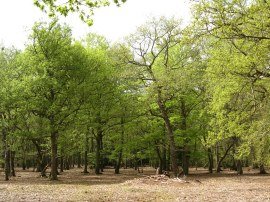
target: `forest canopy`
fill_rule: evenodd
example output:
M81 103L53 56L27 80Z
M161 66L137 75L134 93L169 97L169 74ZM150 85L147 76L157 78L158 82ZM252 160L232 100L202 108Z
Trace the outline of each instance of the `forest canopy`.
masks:
M207 167L210 173L219 172L224 168L230 168L243 175L243 166L259 167L261 173L266 173L265 167L270 165L269 147L270 109L269 101L270 81L270 2L263 0L246 1L205 0L193 2L193 18L188 26L183 27L181 19L161 17L150 18L122 41L112 44L105 37L92 33L87 34L83 39L73 39L71 27L53 19L49 22L36 22L29 37L29 43L23 51L12 48L2 48L0 52L0 74L1 78L0 93L1 162L5 170L5 179L9 179L10 174L15 175L14 164L24 168L32 166L45 177L47 168L51 167L50 176L51 180L57 180L57 174L72 164L84 165L84 173L88 172L89 165L94 168L96 174L101 174L105 166L113 166L117 174L122 167L137 167L147 165L159 168L160 173L170 170L176 178L181 174L188 175L190 166ZM58 1L35 1L36 5L53 16L58 12L66 16L69 12L77 12L82 20L91 25L90 17L94 8L107 5L109 1L71 1L59 7ZM90 15L86 14L82 8L86 4L90 9ZM125 1L113 1L118 4Z

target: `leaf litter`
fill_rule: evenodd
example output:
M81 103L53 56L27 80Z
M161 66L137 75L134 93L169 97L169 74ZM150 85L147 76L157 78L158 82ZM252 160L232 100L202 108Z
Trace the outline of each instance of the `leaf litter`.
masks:
M252 173L245 172L246 174L242 176L238 176L234 173L230 171L225 171L220 174L209 174L204 170L191 170L191 174L186 178L170 178L164 175L155 175L155 170L151 168L145 168L143 173L138 173L132 169L123 169L119 175L114 174L114 169L106 169L102 175L95 175L93 172L88 175L82 174L80 169L77 168L66 171L59 176L59 181L51 181L48 179L38 177L38 173L30 171L25 171L17 170L17 175L22 177L14 177L8 182L4 181L4 175L0 170L0 201L81 201L134 201L270 201L270 175L257 175L255 171Z

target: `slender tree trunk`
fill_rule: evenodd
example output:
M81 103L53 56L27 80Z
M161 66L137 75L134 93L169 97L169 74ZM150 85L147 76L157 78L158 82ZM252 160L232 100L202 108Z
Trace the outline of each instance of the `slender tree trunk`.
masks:
M15 151L10 151L10 168L11 174L14 178L16 176L15 169Z
M226 150L224 154L219 160L217 163L217 168L216 172L219 173L221 172L221 164L226 157L230 149L233 147L234 143L232 143Z
M189 173L189 161L188 148L187 150L184 146L184 149L182 157L182 161L183 165L182 166L183 170L183 174L186 175L190 174Z
M120 136L121 134L120 139L120 148L118 154L118 158L116 164L115 170L115 174L120 174L120 170L122 159L123 150L124 138L124 119L125 118L121 117L121 132Z
M9 180L10 170L10 151L11 150L7 149L5 151L5 180L8 181Z
M35 145L37 152L37 170L35 171L40 172L42 172L46 166L47 164L45 156L43 154L40 143L38 140L32 139L32 143ZM41 177L46 177L46 174L45 176L41 175L43 176Z
M88 170L88 153L86 150L84 153L84 169L83 173L89 173Z
M243 173L242 164L241 160L237 160L237 164L236 162L237 166L237 173L238 175L242 175Z
M167 158L168 160L166 162L166 167L167 169L164 170L170 171L171 169L170 161L171 163L170 156L171 158L170 151L171 151L170 148L170 144L166 145L168 146L167 152L168 152Z
M259 174L267 174L267 173L263 164L262 163L259 167Z
M7 138L7 134L5 129L3 127L2 132L2 142L4 150L4 156L5 162L4 161L5 176L5 180L7 181L9 180L10 168L10 151L8 147Z
M103 148L103 137L101 134L100 143L100 172L103 172L104 170L104 163Z
M96 158L95 173L97 174L101 174L100 170L101 166L100 164L101 162L101 145L102 131L98 128L96 136Z
M60 172L64 172L64 158L63 153L60 158Z
M25 170L26 170L26 149L24 145L23 147L22 153L23 151L22 156L22 169ZM26 142L24 138L22 141L22 144L25 145L26 145Z
M87 131L85 135L85 144L84 159L84 169L83 173L89 173L88 170L88 158L89 142L89 129L87 129Z
M51 134L51 138L50 136L51 140L51 174L50 179L53 180L58 180L57 174L58 174L57 166L58 168L57 161L57 135L58 135L56 131L52 131Z
M65 169L68 170L70 169L70 157L68 156L66 156L65 161Z
M100 140L97 136L96 141L97 145L96 150L96 162L95 165L96 163L95 168L95 173L97 174L101 174L100 171Z
M209 148L207 149L208 153L207 151L208 157L208 169L209 173L213 173L214 163L213 154L211 148Z
M170 158L171 162L172 170L174 176L177 177L179 173L179 170L177 160L177 156L175 143L173 131L171 123L168 115L167 110L164 104L161 99L161 92L159 92L157 102L162 115L163 119L165 123L166 129L167 131L170 148Z
M76 160L74 153L70 158L70 163L72 166L72 168L75 168Z
M115 170L115 174L120 174L120 170L122 159L122 157L123 149L121 148L118 153L118 158L116 164Z
M160 150L158 143L156 143L157 145L156 146L156 150L159 161L159 167L158 174L162 174L164 170L163 169L163 164L164 164L163 160L162 156L163 157Z
M22 164L22 169L25 170L26 170L26 163L25 159L23 159Z
M162 156L162 165L161 169L164 171L168 170L167 163L167 159L166 155L167 157L166 145L164 144L161 146L163 147Z
M77 162L77 167L80 168L81 168L81 152L78 152L77 157L78 157Z
M181 122L181 131L183 131L183 137L184 141L182 157L182 166L184 175L188 175L189 173L189 158L190 160L189 153L188 141L187 132L187 113L185 101L182 97L180 100L181 105L181 109L180 112L182 121Z

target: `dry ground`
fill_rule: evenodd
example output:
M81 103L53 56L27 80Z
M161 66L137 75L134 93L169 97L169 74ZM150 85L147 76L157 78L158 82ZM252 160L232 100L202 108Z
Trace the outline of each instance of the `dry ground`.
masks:
M40 178L36 172L17 170L17 177L13 177L9 182L4 181L4 173L0 170L0 201L92 201L118 201L116 202L127 201L238 201L270 201L270 175L258 175L253 171L245 171L246 174L242 176L237 176L234 172L226 171L221 174L208 174L204 169L192 170L190 175L185 180L181 179L169 179L164 176L155 176L155 170L150 168L145 168L143 173L138 174L137 172L131 169L121 170L121 174L115 176L112 169L106 169L102 175L96 175L92 173L85 175L81 173L82 169L72 169L59 176L59 181L51 181L45 178Z

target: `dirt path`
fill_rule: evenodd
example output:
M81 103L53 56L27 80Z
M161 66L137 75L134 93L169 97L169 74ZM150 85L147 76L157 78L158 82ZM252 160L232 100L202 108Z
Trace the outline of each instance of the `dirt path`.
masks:
M209 175L203 170L195 171L189 176L185 180L181 179L170 179L164 176L154 176L155 169L144 169L144 173L139 174L135 171L130 169L125 170L119 175L113 174L113 170L105 170L104 174L98 176L91 173L87 175L82 174L80 169L73 169L65 172L59 176L59 181L53 182L45 178L38 177L38 174L30 171L18 171L17 176L7 182L2 179L4 179L3 172L0 171L0 201L94 201L181 201L259 201L270 201L270 175L257 175L251 172L242 176L238 176L231 172Z

